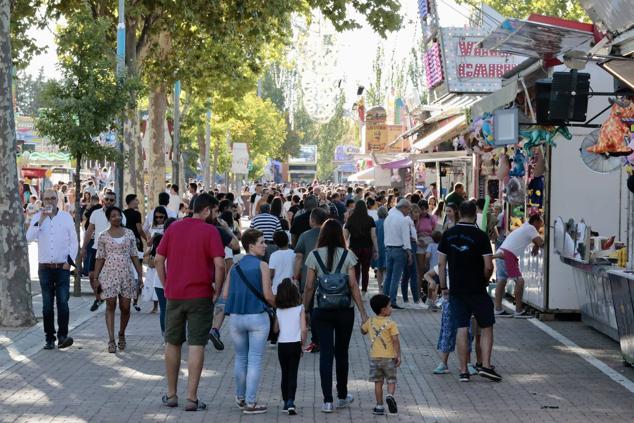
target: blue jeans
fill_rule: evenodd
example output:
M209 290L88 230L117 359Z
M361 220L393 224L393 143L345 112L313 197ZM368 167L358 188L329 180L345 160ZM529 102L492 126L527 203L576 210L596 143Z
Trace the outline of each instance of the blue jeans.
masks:
M160 312L160 317L159 315L161 331L164 336L165 330L165 325L166 303L166 299L164 295L164 289L162 288L154 287L158 299Z
M69 312L68 302L69 298L70 274L70 270L58 269L39 269L38 272L42 294L43 306L43 315L44 329L47 341L55 341L56 337L55 322L54 305L56 302L57 308L57 322L58 326L57 335L58 339L66 338L68 334Z
M270 328L269 317L266 311L258 314L231 314L230 324L230 333L234 343L235 353L235 358L234 375L236 387L236 397L239 399L245 399L248 405L256 403L257 391L261 377L262 371L262 360Z
M406 266L404 270L401 282L401 290L404 302L408 302L408 284L411 288L414 303L418 303L420 299L420 292L419 285L417 267L416 258L414 255L411 265Z
M396 299L398 288L404 269L407 265L407 252L402 248L392 248L386 247L386 273L383 288L383 293L390 297L391 303L392 305L396 304Z

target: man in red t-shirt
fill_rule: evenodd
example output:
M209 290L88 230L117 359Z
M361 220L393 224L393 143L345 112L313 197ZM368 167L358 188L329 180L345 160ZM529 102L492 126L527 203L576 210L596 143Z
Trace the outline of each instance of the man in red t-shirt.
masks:
M169 407L178 406L177 384L180 367L182 343L187 340L189 346L188 363L189 374L186 411L206 410L206 405L198 400L197 391L204 361L204 350L212 324L213 314L213 304L221 292L224 279L224 248L217 228L205 222L214 204L213 199L209 194L203 193L195 199L193 217L172 224L165 233L157 249L155 267L167 298L165 340L166 344L165 359L168 384L168 392L163 397L163 404Z

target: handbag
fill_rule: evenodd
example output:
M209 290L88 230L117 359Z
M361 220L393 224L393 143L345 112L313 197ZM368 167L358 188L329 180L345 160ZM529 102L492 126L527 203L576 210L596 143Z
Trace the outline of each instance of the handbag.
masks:
M275 325L276 318L275 313L273 309L269 304L262 294L249 282L239 264L235 264L234 266L244 284L251 292L254 295L264 304L266 311L269 317L270 326L268 338L267 340L270 341L276 340L277 337L274 329Z

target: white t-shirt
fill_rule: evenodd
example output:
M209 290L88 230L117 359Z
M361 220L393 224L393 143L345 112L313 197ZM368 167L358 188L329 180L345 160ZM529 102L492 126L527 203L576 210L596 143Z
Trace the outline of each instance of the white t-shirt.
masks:
M367 211L369 216L372 217L375 222L379 220L378 211L379 210L373 209Z
M500 248L510 252L518 257L523 253L526 248L532 241L534 239L540 236L536 228L527 222L507 235Z
M292 343L301 341L301 313L303 313L303 305L299 305L295 307L283 309L277 308L276 313L277 319L280 331L277 343Z
M231 248L227 247L224 248L225 256L225 260L232 259L233 259L234 255L233 256L233 251Z
M290 278L293 276L293 272L295 256L295 252L291 249L284 250L278 250L272 253L269 262L269 268L276 270L272 282L272 290L275 295L277 292L277 288L284 278Z
M170 192L170 200L168 204L167 208L175 213L178 213L180 206L180 197L176 194L171 194Z
M96 210L92 212L90 218L89 223L95 225L94 238L94 242L92 248L96 250L98 246L99 235L110 228L110 224L107 219L105 213L104 208ZM126 221L125 214L122 214L121 226L126 226Z

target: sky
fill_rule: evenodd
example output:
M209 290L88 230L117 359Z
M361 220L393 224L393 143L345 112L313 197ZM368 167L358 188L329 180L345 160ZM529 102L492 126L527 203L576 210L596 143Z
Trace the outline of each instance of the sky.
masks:
M366 24L360 29L345 32L338 35L339 52L337 58L338 65L336 71L344 83L346 98L351 101L355 98L358 85L363 85L367 87L373 78L372 63L375 57L377 46L382 45L385 51L386 66L389 70L389 62L393 56L396 61L406 60L410 54L410 50L420 32L417 0L401 0L401 12L403 16L403 27L398 31L390 34L384 40ZM27 69L28 73L36 75L42 66L46 78L59 78L53 32L54 27L52 23L49 28L41 30L34 30L30 32L40 46L48 46L46 53L35 57ZM468 7L457 5L450 0L437 0L441 26L464 26L469 12Z

